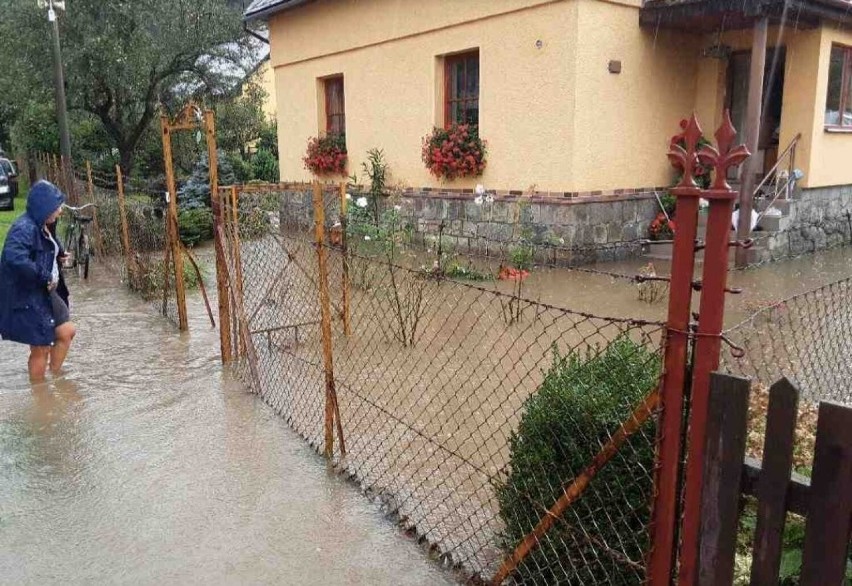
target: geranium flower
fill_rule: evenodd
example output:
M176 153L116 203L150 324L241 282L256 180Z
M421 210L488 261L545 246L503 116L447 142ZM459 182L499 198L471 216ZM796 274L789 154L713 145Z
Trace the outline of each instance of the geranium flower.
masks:
M366 197L359 197L356 201L356 205L361 208L366 208L368 205L368 201Z

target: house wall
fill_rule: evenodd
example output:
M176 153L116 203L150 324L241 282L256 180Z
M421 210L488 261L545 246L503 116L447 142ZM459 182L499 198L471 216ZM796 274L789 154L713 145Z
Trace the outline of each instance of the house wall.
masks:
M428 174L420 158L422 137L441 119L441 66L437 56L473 48L480 48L480 130L488 145L488 166L482 178L453 181L452 188L471 188L479 183L496 190L584 193L590 195L637 187L667 185L673 176L665 155L669 137L678 130L677 122L690 113L695 102L698 40L681 35L643 31L638 26L638 0L621 3L591 0L481 0L416 2L412 0L320 0L270 18L272 61L276 77L281 176L290 179L309 179L302 162L307 140L321 131L319 78L340 73L344 75L350 173L359 172L368 148L383 148L395 179L412 187L437 187L443 184ZM619 76L608 72L608 61L621 60L623 69Z
M830 54L832 42L852 46L852 32L841 30L835 25L825 25L821 29L817 47L812 58L818 65L814 91L815 96L814 109L814 119L810 165L811 181L806 185L813 187L844 185L852 184L852 133L827 132L824 127L824 119L827 94Z
M625 187L670 185L673 173L666 156L670 138L680 130L679 121L692 113L695 103L697 62L700 40L688 35L639 29L637 7L593 0L579 0L579 41L576 56L574 135L577 142L574 151L574 181L580 191L610 190ZM622 60L622 74L614 75L608 71L609 60Z
M255 74L255 78L266 93L267 96L263 104L263 112L269 118L274 120L276 116L276 106L277 102L276 95L276 90L275 73L268 60L261 65Z

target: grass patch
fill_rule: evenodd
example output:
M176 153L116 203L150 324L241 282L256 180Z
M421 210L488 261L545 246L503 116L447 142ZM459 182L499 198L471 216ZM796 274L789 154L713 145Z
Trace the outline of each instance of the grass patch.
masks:
M29 190L29 185L28 178L23 175L19 175L19 192L14 201L15 210L11 211L0 211L0 250L4 244L8 231L15 219L25 212L26 204L26 195Z

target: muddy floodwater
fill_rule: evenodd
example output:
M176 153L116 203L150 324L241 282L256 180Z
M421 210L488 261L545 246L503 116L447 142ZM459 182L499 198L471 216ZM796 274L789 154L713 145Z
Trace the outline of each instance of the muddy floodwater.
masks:
M191 335L178 336L172 325L153 315L148 307L95 267L93 284L72 283L74 316L81 329L64 377L33 389L25 379L26 348L0 342L0 584L348 584L427 585L451 584L455 581L408 539L348 482L328 471L322 459L288 428L286 422L222 371L217 359L218 334L209 327L198 299L190 300Z

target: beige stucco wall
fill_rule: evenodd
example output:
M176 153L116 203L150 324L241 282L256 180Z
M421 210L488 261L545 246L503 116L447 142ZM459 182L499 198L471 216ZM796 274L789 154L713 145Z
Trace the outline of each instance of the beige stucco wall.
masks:
M270 61L265 61L254 74L254 78L267 94L263 107L264 114L268 117L274 119L276 116L276 103L277 105L276 93L275 72L271 66Z
M410 186L438 186L442 184L429 175L420 159L421 139L440 118L440 66L435 56L477 47L480 51L481 81L480 109L481 133L489 142L488 166L483 177L447 184L456 188L482 183L492 189L555 191L601 191L668 184L673 174L665 156L670 136L678 130L678 122L696 107L699 39L678 33L642 31L638 24L638 0L620 3L597 0L433 0L429 2L410 0L320 0L271 18L272 58L276 79L282 178L309 179L301 161L308 138L319 133L320 94L316 79L343 72L345 81L349 170L357 172L368 148L383 147L395 178ZM607 67L610 60L622 61L622 74L610 74Z
M574 134L574 183L580 191L668 185L672 179L672 169L666 157L670 138L679 131L678 122L692 113L695 102L697 59L700 43L695 37L663 31L645 31L638 27L638 8L594 0L579 0L579 44L574 58L576 63ZM621 60L623 73L615 75L608 71L609 60Z
M540 189L562 189L571 183L573 74L576 33L575 4L563 1L501 0L499 7L489 1L471 1L453 5L459 10L435 10L436 3L389 0L378 0L364 4L316 2L272 20L270 27L277 88L281 174L284 178L307 179L309 175L301 161L308 138L319 133L317 79L342 72L344 78L349 172L359 172L368 148L383 148L395 179L411 186L440 185L429 174L420 159L421 141L441 117L437 97L440 86L438 55L479 47L481 68L480 131L489 144L488 168L480 179L453 181L452 187L469 187L479 182L494 188L525 189L533 183ZM338 48L362 45L362 48L335 53Z
M827 186L852 184L852 133L829 133L824 130L824 120L827 92L830 54L832 42L852 46L852 32L841 30L833 25L827 25L821 29L818 41L813 41L818 47L818 58L815 50L813 60L818 62L814 92L815 96L813 116L814 120L810 161L810 177L809 186Z

